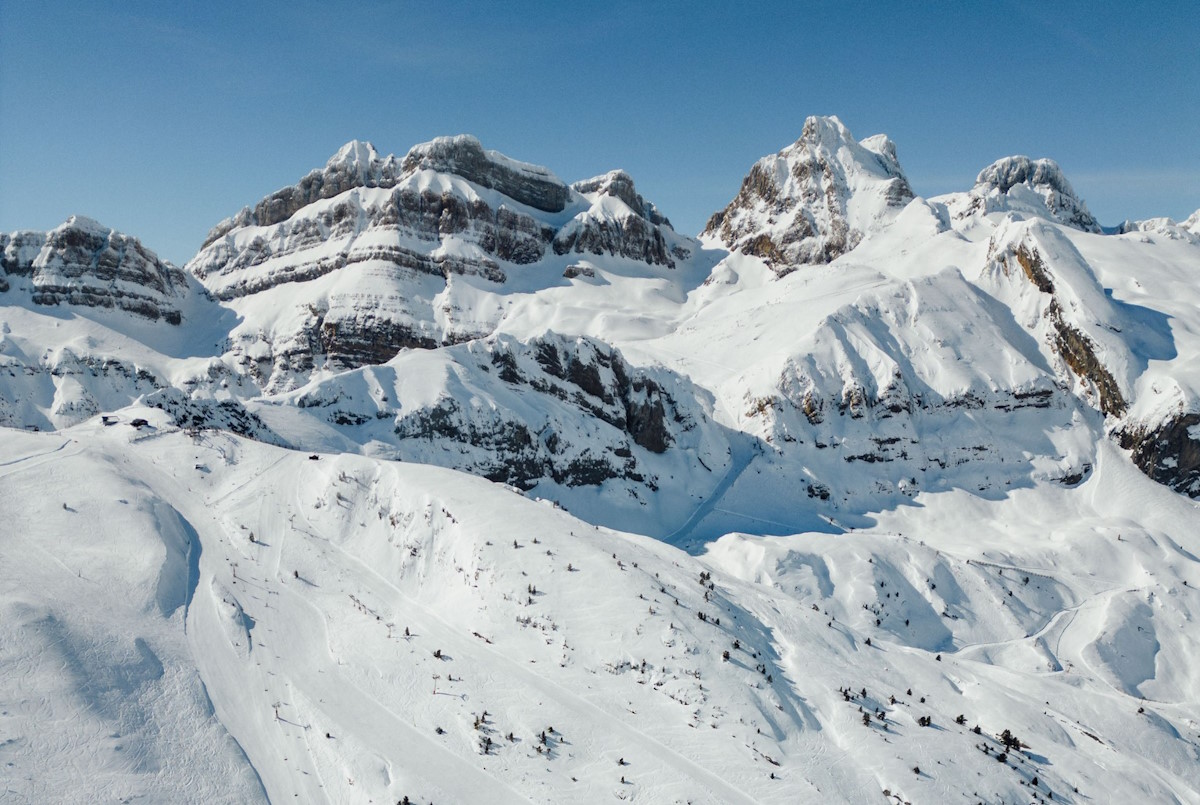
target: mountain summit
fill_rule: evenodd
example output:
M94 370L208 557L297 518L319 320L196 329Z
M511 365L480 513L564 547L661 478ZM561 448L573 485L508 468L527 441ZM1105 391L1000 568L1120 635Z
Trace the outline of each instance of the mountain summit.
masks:
M997 161L981 171L970 193L970 202L963 215L974 212L1027 211L1050 217L1059 222L1085 232L1099 233L1101 228L1084 203L1076 194L1056 162L1048 159L1034 160L1024 156L1012 156Z
M798 265L826 263L854 248L866 234L887 224L914 196L898 162L895 145L882 134L857 142L837 117L808 117L798 140L775 155L764 157L752 166L736 198L709 220L704 233L733 250L763 258L782 276Z

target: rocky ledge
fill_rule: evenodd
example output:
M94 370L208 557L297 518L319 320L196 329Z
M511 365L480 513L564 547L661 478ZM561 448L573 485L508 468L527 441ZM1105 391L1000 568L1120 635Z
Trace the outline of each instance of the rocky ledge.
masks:
M47 233L23 231L0 235L0 291L9 290L14 279L21 279L35 304L48 305L65 304L121 310L154 320L161 318L171 324L179 325L182 317L179 305L189 290L187 275L181 270L161 260L135 238L119 233L88 218L73 216L68 221Z

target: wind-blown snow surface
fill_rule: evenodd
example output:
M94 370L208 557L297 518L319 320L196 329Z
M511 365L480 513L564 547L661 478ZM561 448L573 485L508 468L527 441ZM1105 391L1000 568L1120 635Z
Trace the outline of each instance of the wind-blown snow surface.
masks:
M910 199L895 147L881 135L856 142L837 120L811 120L797 144L766 160L725 214L736 234L683 238L620 170L567 186L550 172L486 151L473 137L440 138L398 159L351 142L324 167L219 225L182 277L132 239L80 218L53 231L0 238L0 781L12 801L484 801L807 802L920 801L1200 802L1197 504L1200 491L1199 224L1152 220L1101 231L1053 162L1013 157L987 167L969 192ZM1025 745L998 743L1006 728Z

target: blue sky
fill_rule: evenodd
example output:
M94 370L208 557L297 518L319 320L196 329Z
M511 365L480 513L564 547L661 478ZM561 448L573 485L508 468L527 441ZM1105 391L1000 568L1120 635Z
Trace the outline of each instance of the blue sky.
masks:
M808 114L837 114L859 139L882 131L891 136L916 192L925 195L968 188L982 166L1015 152L1055 158L1103 224L1160 215L1183 218L1200 206L1200 2L1129 3L993 2L491 2L31 2L7 0L0 4L0 230L53 227L71 214L85 214L138 237L165 257L181 264L194 253L211 225L322 164L345 141L358 137L396 154L440 134L474 133L490 148L549 167L568 182L622 167L680 230L693 233L732 197L753 160L793 142Z

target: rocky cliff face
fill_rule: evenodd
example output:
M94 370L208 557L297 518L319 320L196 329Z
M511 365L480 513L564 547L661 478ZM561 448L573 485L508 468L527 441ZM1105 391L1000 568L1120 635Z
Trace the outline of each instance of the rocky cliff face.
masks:
M1012 156L997 161L980 172L974 188L970 191L968 204L957 213L960 218L976 213L986 213L1008 211L1024 211L1051 218L1063 224L1085 232L1100 233L1102 228L1075 192L1055 161L1047 159L1034 160L1024 156Z
M8 290L16 280L21 280L21 292L29 293L35 305L63 304L121 310L154 320L161 319L177 326L181 321L180 305L189 291L186 273L161 260L135 238L114 231L90 219L75 216L48 233L26 231L0 235L0 291Z
M246 321L233 335L233 349L240 365L271 391L295 387L315 368L340 370L384 362L405 348L433 348L489 334L496 316L481 317L476 303L459 302L459 294L503 293L511 275L528 273L543 262L557 262L549 276L559 283L571 254L630 260L653 267L671 267L692 255L692 240L675 235L667 219L637 193L631 178L619 170L568 188L549 171L484 149L474 137L444 137L412 148L404 158L380 157L371 145L354 142L343 147L325 166L216 227L204 248L187 266L218 299L234 302Z
M495 151L485 150L477 139L467 134L453 137L441 137L411 149L403 161L403 169L408 173L426 170L460 176L476 185L495 190L513 200L538 210L551 213L561 212L571 199L570 189L546 168L513 160Z
M352 442L372 444L385 455L448 466L526 489L548 482L564 488L593 487L611 481L628 487L634 496L656 490L667 473L679 474L689 463L680 453L723 449L719 431L698 402L696 389L674 373L632 367L616 348L589 338L570 338L549 334L524 341L500 335L434 352L410 352L385 367L366 368L313 383L284 397L288 404L342 431ZM724 457L707 458L719 468Z
M691 255L691 248L675 236L669 221L637 192L632 178L621 170L573 184L572 188L591 204L560 229L553 240L554 253L562 255L570 253L614 256L674 269L677 259L686 261Z
M311 171L295 185L281 189L261 200L253 208L245 207L236 215L221 222L208 233L202 249L237 228L248 226L269 226L286 220L304 207L316 201L331 198L356 187L392 187L400 173L398 161L392 156L381 159L373 145L355 140L343 146L327 163L324 169Z
M703 234L718 239L730 249L761 257L781 276L804 264L827 263L857 246L867 232L887 224L914 196L898 162L894 143L879 135L856 143L849 131L836 117L806 119L800 139L777 154L760 159L751 169L734 201L710 219Z
M1148 477L1192 498L1200 498L1200 437L1200 413L1187 413L1168 417L1154 424L1132 424L1122 427L1116 435L1121 447L1131 451L1131 459Z

